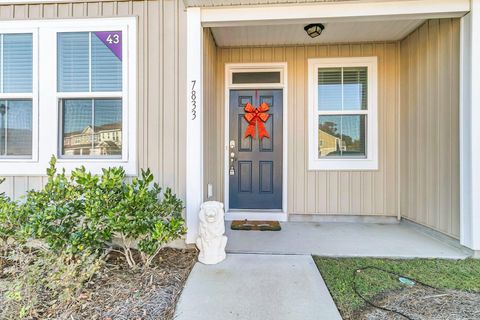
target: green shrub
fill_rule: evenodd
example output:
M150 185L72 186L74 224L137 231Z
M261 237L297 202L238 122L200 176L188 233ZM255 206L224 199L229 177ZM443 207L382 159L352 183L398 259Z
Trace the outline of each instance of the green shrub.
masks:
M103 218L104 210L95 201L101 201L103 193L99 186L99 176L86 173L84 167L74 170L69 178L64 170L58 174L55 166L56 160L53 156L47 171L48 180L43 189L38 191L33 190L28 192L25 202L19 208L28 219L24 226L25 232L32 238L45 241L51 249L60 252L70 252L75 253L87 250L94 252L104 248L105 243L111 239L110 227L104 222L108 219Z
M138 242L138 248L141 253L141 262L148 266L158 253L163 244L178 238L185 233L184 221L181 215L183 208L183 202L175 196L168 187L164 193L162 200L158 201L161 190L159 186L153 182L154 177L149 170L143 171L140 178L134 178L131 183L125 185L121 199L111 216L113 229L120 237L124 255L129 265L132 267L138 265L130 249L134 240Z
M145 265L149 264L164 244L179 237L185 233L184 221L182 217L183 204L168 187L162 195L160 186L153 182L154 178L150 170L142 171L141 176L127 183L125 171L121 168L104 168L101 175L91 174L83 167L73 170L70 176L66 175L64 170L58 174L55 166L56 160L53 156L47 171L48 181L42 190L28 192L25 201L18 209L22 218L22 232L33 238L45 241L52 250L59 252L80 253L84 251L97 252L111 247L113 235L118 235L121 240L122 251L130 266L134 267L140 262ZM140 261L133 256L131 249L134 243L138 243L140 253Z
M26 219L21 210L18 210L18 204L3 193L0 193L0 257L8 254L9 250L19 242L25 242L25 239L23 231L23 226ZM4 182L5 179L0 179L0 184ZM2 265L2 261L0 259L0 266Z

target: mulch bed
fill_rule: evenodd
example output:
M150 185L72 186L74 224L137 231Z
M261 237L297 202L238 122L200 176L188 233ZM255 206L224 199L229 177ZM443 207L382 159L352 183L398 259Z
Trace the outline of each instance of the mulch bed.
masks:
M197 259L197 250L183 250L164 248L149 268L133 270L129 269L122 255L113 252L108 258L105 267L86 286L75 300L69 305L52 305L45 316L49 319L62 319L75 320L79 319L100 320L169 320L173 319L176 304L188 276ZM8 279L0 279L0 287L2 281L8 281ZM0 306L2 298L0 293Z
M107 267L103 273L92 281L82 293L75 307L69 315L65 314L65 319L78 319L127 320L173 319L176 303L186 280L196 260L197 254L196 250L181 250L166 248L159 255L150 268L143 270L131 271L126 265L121 255L112 255L107 262Z
M455 290L436 289L418 285L412 287L381 294L370 301L379 306L393 310L399 311L407 316L411 319L420 320L467 320L480 319L480 294L476 293L471 293ZM404 320L408 318L372 307L368 307L361 310L349 317L350 320Z

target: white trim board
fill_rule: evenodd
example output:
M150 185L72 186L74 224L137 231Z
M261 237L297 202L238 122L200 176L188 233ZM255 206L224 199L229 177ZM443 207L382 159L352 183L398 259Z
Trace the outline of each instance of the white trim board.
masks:
M460 240L461 244L473 250L480 250L480 196L480 166L480 122L480 90L480 62L478 58L480 54L480 0L472 0L472 12L461 19L460 90Z
M279 221L284 222L288 221L288 214L284 212L259 211L258 211L230 211L225 214L225 220L227 221L242 220L246 219L250 221Z
M393 0L378 2L360 2L356 1L342 2L329 2L288 5L218 7L202 8L202 26L211 27L253 25L268 25L283 24L306 23L320 20L324 22L333 21L371 21L401 19L425 19L455 17L461 17L470 11L470 0Z
M203 107L203 30L200 20L200 8L190 8L187 11L187 67L186 99L187 103L186 122L186 218L187 228L186 243L195 243L198 233L198 215L203 198Z
M224 201L226 217L235 217L235 219L266 220L274 220L287 221L288 215L288 132L288 67L285 61L280 63L231 63L225 64L225 78L224 89L225 93L224 118L225 122L224 135ZM282 89L283 97L283 154L282 167L283 171L282 184L282 208L281 212L274 212L267 210L255 210L256 214L251 211L245 211L237 210L229 213L229 125L230 89ZM281 75L280 83L276 84L261 84L235 85L230 82L231 74L235 71L254 71L280 71Z

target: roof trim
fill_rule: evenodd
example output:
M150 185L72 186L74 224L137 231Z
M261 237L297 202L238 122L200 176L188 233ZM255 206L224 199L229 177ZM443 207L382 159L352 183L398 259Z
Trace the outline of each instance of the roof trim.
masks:
M386 1L363 2L357 1L328 2L301 4L296 5L293 11L291 5L263 6L256 6L201 8L201 15L202 25L206 27L239 26L250 25L269 25L303 23L314 21L375 21L389 19L423 19L457 17L461 17L470 11L470 0L390 0Z

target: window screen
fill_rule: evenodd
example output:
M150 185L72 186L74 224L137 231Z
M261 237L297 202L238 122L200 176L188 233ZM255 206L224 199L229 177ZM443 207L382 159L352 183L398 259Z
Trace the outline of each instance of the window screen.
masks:
M67 157L88 157L92 158L105 157L121 158L122 154L122 117L123 113L122 88L122 33L118 31L100 31L96 32L70 32L57 34L58 44L57 56L58 70L58 82L57 87L59 92L69 92L70 98L60 100L62 134L60 143L62 156Z
M106 32L71 32L67 33L58 33L58 56L57 60L58 66L58 92L117 92L122 90L122 74L121 49L121 32L112 32L109 39L105 39L101 36ZM112 38L115 34L120 38Z
M367 107L368 91L368 67L339 67L337 68L318 68L318 77L318 157L366 157L366 128L368 113Z
M32 154L32 83L33 76L32 72L33 56L33 38L32 34L0 34L0 158L13 157L30 157ZM15 92L15 100L4 96Z
M62 153L66 156L90 156L94 157L105 156L117 157L122 155L122 104L120 99L64 99L62 102L62 114L63 118L62 137Z

